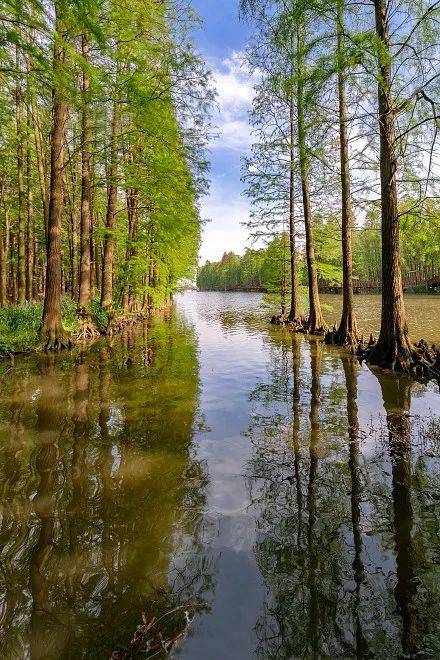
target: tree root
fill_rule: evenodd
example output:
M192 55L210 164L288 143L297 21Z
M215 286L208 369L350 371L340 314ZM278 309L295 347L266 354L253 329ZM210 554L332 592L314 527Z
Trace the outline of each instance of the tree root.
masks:
M387 350L381 350L380 344L371 337L368 345L362 344L359 345L357 353L360 360L374 366L404 374L414 378L422 382L426 382L433 379L437 380L440 385L440 350L436 345L429 346L427 342L423 339L413 345L408 343L407 347L399 346L396 340Z
M304 317L300 317L292 320L281 315L275 316L275 315L271 317L270 323L273 325L276 325L284 327L294 332L304 332L304 324L306 323L306 319Z
M145 310L139 312L136 314L127 314L120 316L111 316L107 327L104 335L111 337L122 332L126 327L133 326L140 322L145 322L150 316L150 312Z
M95 324L91 322L84 322L79 332L75 334L75 339L79 342L86 341L90 341L95 339L101 336L101 333Z
M43 352L67 350L72 348L74 344L70 334L61 329L51 329L46 331L41 329L40 334L42 342L38 350Z
M350 331L347 329L337 329L335 325L332 330L327 330L324 340L327 345L332 345L345 348L353 355L356 355L358 350L359 345L363 342L363 338L358 337L357 331Z

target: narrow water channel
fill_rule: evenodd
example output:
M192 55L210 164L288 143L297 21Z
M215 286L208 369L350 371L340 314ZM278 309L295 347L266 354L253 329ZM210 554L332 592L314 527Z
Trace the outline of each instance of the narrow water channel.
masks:
M165 313L115 339L57 356L35 355L0 364L0 658L134 658L141 642L135 631L155 619L164 639L181 638L173 654L189 660L243 660L249 658L440 658L440 397L438 384L421 385L399 376L369 369L340 351L267 324L259 294L186 293ZM440 312L440 298L429 302Z

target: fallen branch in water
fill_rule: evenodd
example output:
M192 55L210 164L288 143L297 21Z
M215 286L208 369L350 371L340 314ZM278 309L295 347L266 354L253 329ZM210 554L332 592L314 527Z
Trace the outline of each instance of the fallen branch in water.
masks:
M169 656L177 643L185 637L192 619L191 614L203 606L196 604L186 604L174 608L164 614L158 618L154 616L148 621L143 613L143 624L137 628L132 639L127 648L113 652L109 660L129 660L141 656L145 658L164 657ZM170 618L177 614L182 614L180 620L174 623L170 624ZM174 630L166 630L171 626Z

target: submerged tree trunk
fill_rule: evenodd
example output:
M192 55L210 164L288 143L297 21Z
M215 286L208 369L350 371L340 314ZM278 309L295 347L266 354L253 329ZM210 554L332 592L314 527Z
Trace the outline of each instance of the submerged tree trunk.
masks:
M82 114L82 142L81 146L82 166L81 205L81 216L80 239L81 246L80 267L79 298L79 305L81 312L87 310L90 304L91 298L91 255L90 244L91 212L90 197L91 193L90 186L90 124L88 103L88 99L90 84L86 70L84 70L82 80L82 99L83 103ZM87 66L89 51L89 43L86 35L82 35L82 55L85 61L83 65Z
M347 127L346 78L344 59L344 18L343 14L344 0L338 0L337 33L338 86L339 106L340 161L341 169L342 232L343 298L343 307L341 321L334 338L335 343L342 346L355 346L358 342L357 324L354 311L353 276L352 233L354 222L351 200L350 184L349 153Z
M301 312L300 305L300 297L298 281L298 271L296 245L295 210L295 152L294 148L295 136L295 128L294 101L293 92L291 92L289 101L290 139L290 170L289 193L289 229L290 251L291 296L291 304L289 316L289 321L299 321Z
M25 234L26 222L25 213L26 209L25 200L24 167L24 135L23 118L22 99L21 78L19 49L17 45L16 50L16 58L17 76L15 96L16 105L15 109L16 113L17 155L17 181L18 205L17 266L18 304L24 304L26 300L26 249Z
M317 272L314 245L311 204L310 198L309 175L306 139L304 98L304 84L303 80L304 72L302 33L300 20L296 24L297 68L297 110L298 132L298 145L304 215L306 242L306 255L308 275L309 295L309 310L308 329L311 334L318 333L325 331L325 324L322 314L319 297Z
M378 58L379 77L378 92L380 135L380 161L382 233L382 306L381 327L379 339L368 358L369 363L393 370L409 372L412 366L413 349L409 336L404 305L400 255L400 235L396 178L397 162L395 150L395 116L391 91L392 76L388 24L387 0L374 0L376 23L376 30L380 47Z
M106 232L104 242L102 272L101 307L107 308L111 306L113 301L113 267L115 240L114 232L116 227L117 183L118 145L121 130L119 109L116 101L113 108L112 129L110 151L110 159L108 177L108 191L106 217Z
M54 47L54 70L55 84L52 94L51 168L48 225L46 279L43 319L40 333L46 349L59 349L69 345L70 341L66 336L62 325L61 306L61 229L64 204L63 193L64 141L64 135L68 104L66 99L58 86L57 79L65 65L67 33L60 19L58 5L55 3L56 21L56 37Z

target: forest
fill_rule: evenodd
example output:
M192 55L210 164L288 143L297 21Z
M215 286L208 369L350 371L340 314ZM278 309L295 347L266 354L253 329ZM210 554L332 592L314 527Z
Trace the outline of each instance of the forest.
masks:
M195 18L192 12L178 3L134 0L125 5L109 0L62 0L49 3L27 1L3 2L0 18L0 96L1 100L0 181L0 344L4 353L40 345L50 350L68 346L75 340L94 337L111 324L163 305L183 278L194 277L200 240L199 198L207 189L205 147L209 128L207 112L213 97L208 72L190 40Z
M428 352L424 342L416 346L409 334L404 301L403 269L414 272L427 268L430 278L438 275L440 248L438 237L438 97L440 76L438 66L438 2L346 2L242 0L240 5L243 18L249 21L253 32L246 54L247 65L258 81L250 119L254 138L252 154L243 158L243 181L253 209L247 225L252 238L270 243L273 238L288 246L290 303L277 319L282 324L313 334L325 334L328 342L360 351L370 364L420 375L438 373L439 356ZM359 333L353 307L354 280L361 273L375 279L383 294L380 336L365 349L359 346ZM319 278L339 277L342 272L343 311L339 327L328 333L319 296ZM302 258L306 266L309 298L307 317L300 310L299 278ZM322 227L330 228L325 237L334 247L323 247ZM332 257L340 251L335 270ZM353 238L361 227L362 234Z
M275 294L282 313L284 313L291 293L291 263L289 255L289 235L286 231L270 239L266 247L246 249L244 254L225 253L219 262L207 262L197 271L197 285L201 290L228 291L234 290L265 291ZM402 243L401 256L404 287L415 293L437 292L440 284L438 257L438 246L440 242L440 212L433 203L429 218L411 215L403 218L401 225ZM360 230L353 233L353 287L357 293L381 290L381 249L380 220L377 214L370 216ZM337 216L330 216L324 221L316 214L314 225L315 254L319 290L340 292L343 283L341 231ZM305 256L299 243L297 251L299 286L307 286L307 269Z
M0 658L6 660L110 659L261 660L303 658L422 660L440 656L440 0L0 0Z

